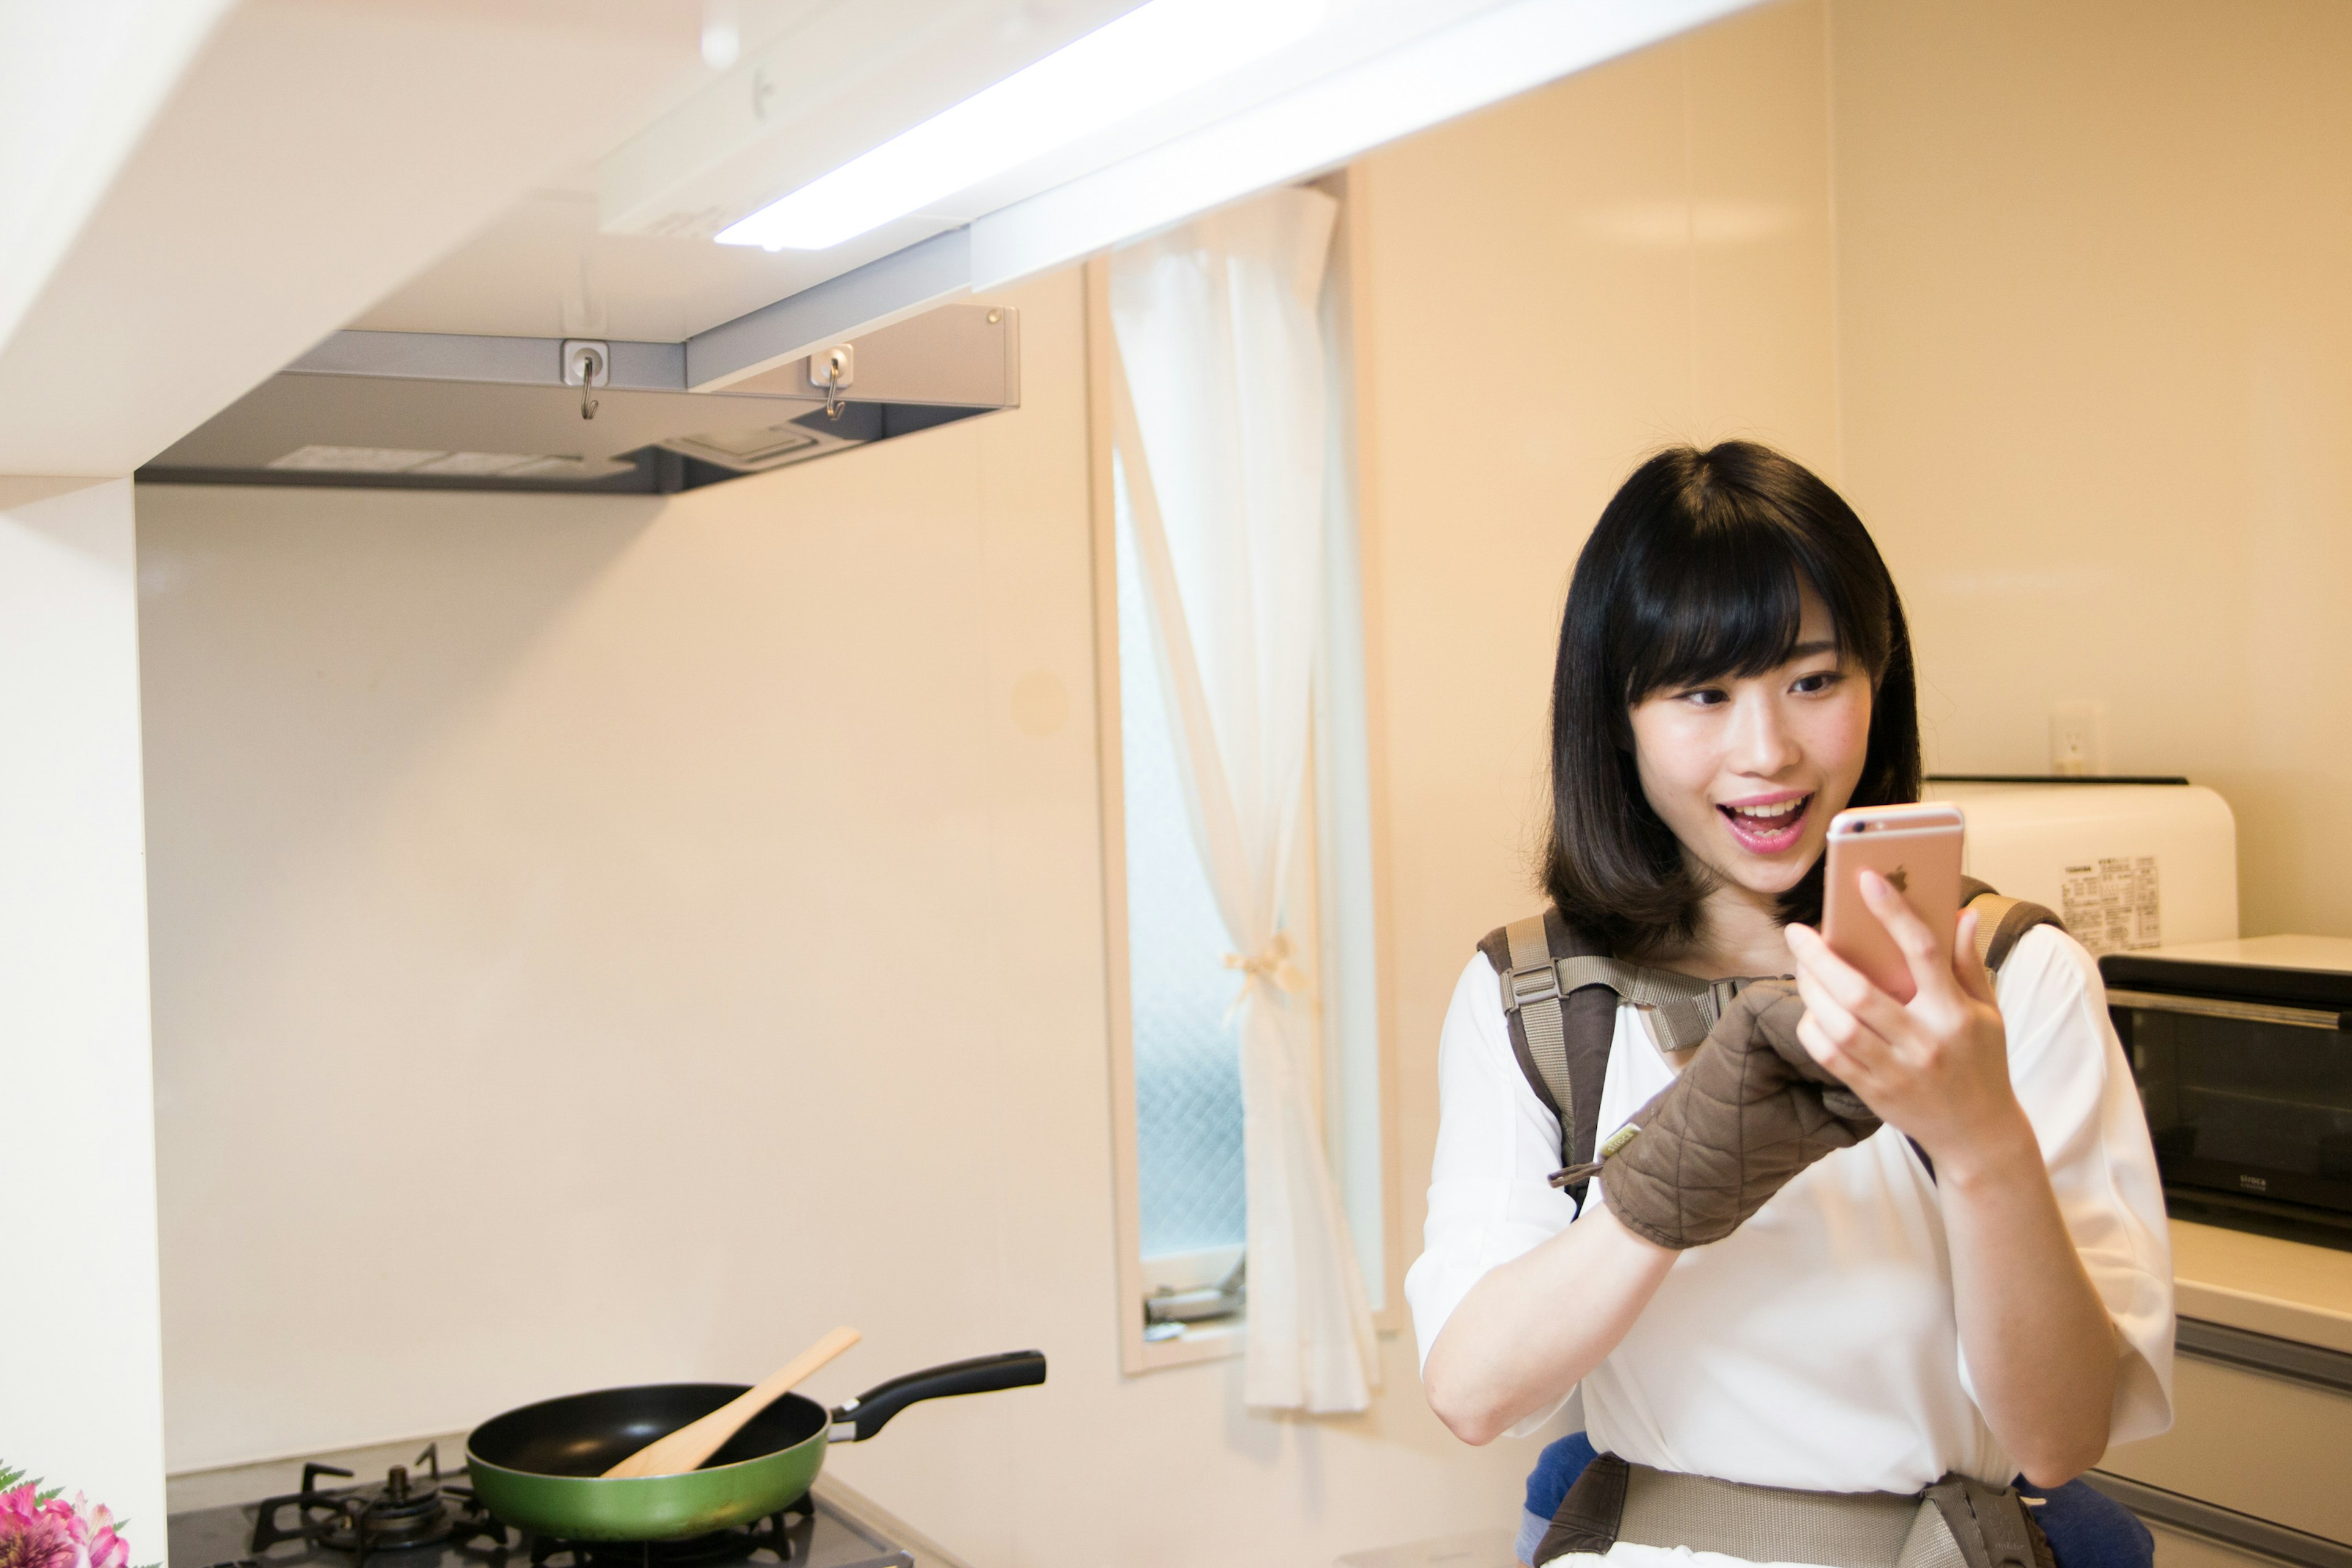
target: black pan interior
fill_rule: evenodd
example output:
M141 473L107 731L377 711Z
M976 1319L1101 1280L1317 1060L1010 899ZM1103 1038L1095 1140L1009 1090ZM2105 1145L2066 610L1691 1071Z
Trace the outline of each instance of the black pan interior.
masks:
M670 1384L604 1390L544 1401L496 1416L471 1433L467 1447L478 1458L509 1470L555 1476L594 1477L652 1441L712 1411L745 1392L747 1384ZM823 1431L831 1418L824 1408L801 1395L787 1394L756 1415L701 1468L708 1468L760 1458L803 1442Z

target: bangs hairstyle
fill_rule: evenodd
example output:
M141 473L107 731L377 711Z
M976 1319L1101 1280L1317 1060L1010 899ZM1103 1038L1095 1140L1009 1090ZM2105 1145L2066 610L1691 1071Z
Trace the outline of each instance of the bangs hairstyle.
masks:
M1801 591L1809 586L1828 609L1842 662L1868 673L1874 691L1864 768L1849 806L1915 801L1922 784L1915 671L1905 616L1891 576L1858 516L1833 489L1800 464L1761 445L1733 440L1707 449L1672 447L1642 464L1611 500L1578 559L1561 625L1552 703L1552 819L1541 870L1546 889L1564 917L1631 959L1695 940L1709 880L1686 864L1677 840L1646 801L1637 775L1629 710L1657 691L1760 675L1788 661L1801 637ZM1819 860L1780 902L1782 921L1819 921L1823 871Z

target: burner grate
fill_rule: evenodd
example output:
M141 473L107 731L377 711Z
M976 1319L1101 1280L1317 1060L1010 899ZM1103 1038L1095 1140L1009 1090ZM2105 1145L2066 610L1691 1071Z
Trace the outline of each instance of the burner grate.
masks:
M717 1568L730 1563L776 1564L804 1561L815 1513L806 1495L774 1514L741 1527L681 1540L660 1542L577 1542L531 1535L526 1537L530 1568Z
M171 1560L188 1568L915 1568L915 1557L837 1501L808 1494L779 1512L738 1529L683 1541L658 1542L586 1542L534 1535L492 1518L467 1484L463 1468L442 1469L429 1447L400 1476L352 1486L347 1470L317 1463L304 1469L300 1491L256 1504L226 1504L173 1514L169 1521Z
M306 1463L299 1493L265 1500L257 1508L250 1551L257 1560L282 1542L301 1542L352 1554L356 1566L375 1552L448 1544L463 1528L470 1534L479 1533L480 1510L465 1489L443 1486L436 1445L429 1445L413 1464L425 1473L414 1474L411 1467L394 1466L383 1482L341 1489L320 1488L321 1477L351 1478L352 1472L336 1466Z

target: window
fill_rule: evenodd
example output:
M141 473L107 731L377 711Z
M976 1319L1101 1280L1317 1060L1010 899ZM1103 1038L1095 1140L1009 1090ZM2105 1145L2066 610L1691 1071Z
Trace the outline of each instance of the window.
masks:
M1237 1276L1246 1237L1241 1045L1232 1009L1241 977L1225 962L1231 943L1194 845L1166 679L1151 633L1125 469L1115 450L1108 408L1117 351L1108 307L1108 267L1089 268L1089 329L1096 421L1098 643L1104 716L1106 852L1118 1159L1123 1363L1130 1373L1238 1352L1246 1298ZM1314 1009L1326 1148L1375 1311L1389 1300L1391 1259L1377 982L1361 598L1351 491L1351 443L1332 441L1323 626L1315 679L1313 759L1283 919L1310 984L1293 1002ZM1327 343L1345 325L1345 269L1337 266L1323 297ZM1330 355L1335 432L1344 437L1351 372L1343 353Z
M1238 1033L1229 1014L1236 983L1222 961L1229 943L1187 824L1176 750L1138 567L1125 476L1113 462L1128 964L1135 1104L1139 1242L1154 1289L1198 1289L1223 1279L1237 1263L1245 1237L1246 1205L1242 1163L1242 1090Z

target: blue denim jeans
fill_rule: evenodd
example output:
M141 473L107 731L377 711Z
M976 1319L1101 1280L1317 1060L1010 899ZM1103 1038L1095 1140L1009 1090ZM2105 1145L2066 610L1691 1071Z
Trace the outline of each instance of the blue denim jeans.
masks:
M2015 1483L2026 1498L2044 1500L2032 1511L2049 1542L2058 1568L2154 1568L2153 1540L2146 1526L2125 1508L2079 1479L2045 1491L2021 1479ZM1527 1484L1525 1510L1516 1545L1518 1561L1529 1563L1570 1487L1597 1453L1584 1433L1578 1431L1551 1443L1541 1453Z

